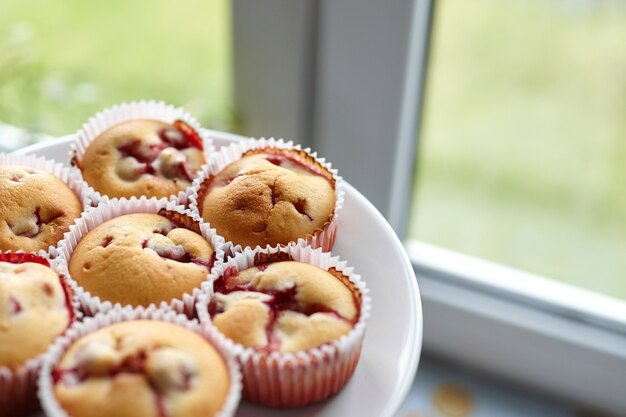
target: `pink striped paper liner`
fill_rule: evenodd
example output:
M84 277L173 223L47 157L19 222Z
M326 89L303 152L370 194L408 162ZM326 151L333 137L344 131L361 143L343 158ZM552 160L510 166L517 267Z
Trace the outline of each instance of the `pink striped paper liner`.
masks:
M17 369L0 366L0 409L2 415L13 416L19 416L39 409L39 402L36 395L37 385L37 375L41 366L45 352L29 360ZM43 263L39 260L44 260L48 262L51 269L57 273L66 292L73 310L73 321L76 322L82 319L78 301L65 281L60 266L63 261L59 259L49 259L45 252L41 250L38 254L26 253L21 252L0 252L0 261L15 263L31 262L24 257L37 257L36 263ZM43 325L46 319L42 318Z
M326 270L334 268L352 283L354 289L360 293L361 297L359 320L348 334L335 341L308 350L295 353L268 352L244 346L226 339L236 353L242 367L243 379L243 398L254 403L274 407L298 407L322 400L340 391L350 379L357 365L371 308L371 300L364 281L343 261L327 252L308 246L303 242L285 247L247 248L213 270L211 281L213 282L221 276L231 274L269 261L290 259L314 265ZM208 312L208 305L213 295L212 286L200 297L196 308L200 322L209 327L214 327Z

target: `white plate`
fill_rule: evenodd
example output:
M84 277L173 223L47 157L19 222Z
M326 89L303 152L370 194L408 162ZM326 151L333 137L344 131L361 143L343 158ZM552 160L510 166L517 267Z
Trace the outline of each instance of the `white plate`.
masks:
M411 264L399 239L384 218L366 198L350 185L346 183L346 196L333 253L349 263L366 281L371 293L373 308L366 335L361 359L353 377L346 387L336 396L319 404L292 410L275 410L242 403L236 415L241 417L299 416L314 417L346 416L373 417L393 417L403 403L416 373L422 342L422 313L418 287ZM67 164L70 140L65 138L18 150L19 153L35 153ZM217 147L242 138L235 135L210 131Z

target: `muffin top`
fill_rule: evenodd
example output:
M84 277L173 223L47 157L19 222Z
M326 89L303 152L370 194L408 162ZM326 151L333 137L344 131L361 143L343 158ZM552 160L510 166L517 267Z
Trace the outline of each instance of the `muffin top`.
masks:
M301 157L302 151L269 148L244 154L242 158L226 166L221 172L205 181L198 194L198 208L202 217L228 241L232 241L235 245L248 246L286 244L312 233L331 220L334 213L335 201L334 180L331 174L311 158L305 159Z
M229 338L244 346L268 351L295 352L312 348L336 340L349 333L358 320L360 305L360 297L355 296L355 291L330 272L312 265L293 261L285 261L265 264L243 270L236 274L218 279L215 284L215 294L209 305L209 312L216 327Z
M55 337L61 334L69 325L72 318L72 311L59 277L51 268L38 263L29 262L23 263L13 263L0 261L0 365L14 369L22 365L29 360L45 352Z
M53 373L54 393L62 408L73 417L98 417L102 416L131 417L201 417L215 416L223 407L229 390L230 380L227 365L216 349L202 337L189 330L167 322L138 320L114 324L87 335L73 343L65 353Z
M116 198L136 196L166 197L184 190L190 185L197 172L205 161L201 138L190 126L180 120L170 124L161 121L144 119L123 122L113 126L102 133L89 144L81 161L73 161L81 170L84 178L97 192Z
M36 252L40 250L47 250L51 246L55 246L76 218L80 217L82 206L78 198L70 188L57 177L47 172L28 167L18 166L0 166L0 251L13 251L22 250L28 252Z
M106 300L124 305L147 306L152 303L158 305L161 301L169 302L175 298L179 299L186 293L190 293L204 281L214 262L214 250L201 234L199 229L191 230L185 226L158 214L150 213L136 213L122 216L109 220L84 235L73 252L69 261L69 271L72 278L93 296L98 296L102 301Z

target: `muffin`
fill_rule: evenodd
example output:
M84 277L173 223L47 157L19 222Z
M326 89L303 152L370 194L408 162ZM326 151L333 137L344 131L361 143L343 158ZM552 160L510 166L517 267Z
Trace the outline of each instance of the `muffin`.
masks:
M101 328L74 341L62 355L52 372L53 394L61 408L72 417L97 417L102 416L131 417L201 417L216 416L226 405L231 384L228 365L215 347L201 336L188 329L163 321L136 320L117 323Z
M17 251L36 252L40 250L47 250L51 246L55 246L62 238L76 218L80 217L82 206L81 202L75 193L62 180L48 172L26 166L5 165L0 167L0 251Z
M169 303L173 299L179 299L200 287L205 280L216 259L215 248L203 236L199 225L187 216L176 212L161 210L161 214L147 212L126 214L108 220L75 239L80 241L69 255L69 274L76 284L93 297L115 304L138 306L158 305L163 302ZM88 215L97 217L105 212L106 206L101 206L102 211L96 213L92 211ZM116 209L123 209L132 203L122 200ZM147 200L133 203L157 204L161 202Z
M149 119L125 120L108 128L94 138L87 146L81 158L74 157L73 162L81 171L85 181L97 191L107 196L116 198L136 196L165 197L177 194L190 185L205 160L202 140L198 132L183 120L176 120L172 123Z
M268 351L293 352L303 351L336 340L350 332L358 320L359 314L359 302L353 290L328 271L309 264L292 261L284 261L258 265L227 277L223 276L215 283L214 296L209 306L209 312L216 327L226 336L235 342L245 346Z
M244 247L284 245L312 235L321 230L331 222L335 214L336 200L335 179L330 171L303 150L272 147L247 150L242 154L241 158L230 163L217 173L208 177L200 186L197 193L197 209L202 218L209 223L225 240Z
M10 255L0 253L0 366L16 369L30 359L43 353L54 338L63 332L69 325L73 317L73 311L60 277L49 267L44 259L31 255L20 254ZM4 261L8 257L20 258L20 262Z
M30 254L20 254L0 253L0 410L9 410L8 415L17 415L29 409L36 408L37 404L35 397L35 379L38 363L33 361L45 352L54 339L65 331L74 318L74 311L69 296L61 279L50 267L46 259Z
M322 400L340 391L350 379L358 363L370 306L365 283L344 263L319 249L315 249L302 243L285 247L245 249L214 269L210 278L214 283L213 290L200 298L196 308L201 323L215 327L232 343L243 372L244 398L254 403L274 407L296 407Z

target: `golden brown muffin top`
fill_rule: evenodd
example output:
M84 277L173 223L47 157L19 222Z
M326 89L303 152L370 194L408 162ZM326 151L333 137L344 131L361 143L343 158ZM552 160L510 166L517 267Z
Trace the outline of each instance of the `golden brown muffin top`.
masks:
M81 160L73 162L81 169L84 179L97 191L111 197L147 196L161 198L176 194L188 187L205 160L201 138L190 126L180 120L170 124L161 121L144 119L123 122L111 127L102 133L89 144Z
M67 300L65 292L58 275L50 268L40 264L31 262L21 263L13 263L0 261L0 366L4 366L14 369L22 365L29 360L45 352L55 337L61 334L69 325L72 318L72 312Z
M208 179L200 190L198 198L198 206L201 216L227 240L237 245L254 247L268 245L285 244L307 236L331 220L334 213L335 199L334 181L329 172L313 161L308 161L299 157L302 151L293 151L280 149L265 153L257 152L245 155L240 159L228 165L215 176Z
M69 271L72 278L93 296L123 305L142 306L179 299L186 293L190 294L204 282L214 262L214 249L204 237L196 231L190 230L161 215L150 213L136 213L122 216L109 220L84 235L73 252L69 261Z
M216 327L230 339L245 346L269 351L292 352L302 351L336 340L349 333L358 320L360 307L354 292L336 276L325 270L309 264L292 261L284 261L265 264L243 270L227 278L221 277L215 284L215 294L209 305L209 312Z
M40 250L47 250L51 246L55 246L62 238L76 218L80 217L82 206L78 198L74 193L65 183L55 176L47 172L28 167L18 166L0 166L0 251L13 251L22 250L28 252L36 252Z
M72 417L207 417L216 415L223 407L229 391L230 381L227 365L216 349L207 341L192 331L167 322L138 320L114 324L87 335L75 342L65 353L53 373L54 393L62 408Z

